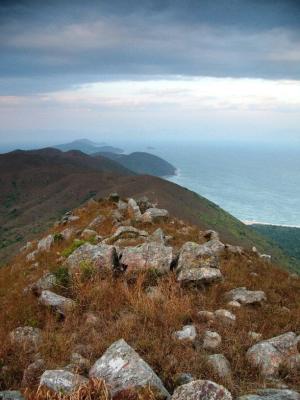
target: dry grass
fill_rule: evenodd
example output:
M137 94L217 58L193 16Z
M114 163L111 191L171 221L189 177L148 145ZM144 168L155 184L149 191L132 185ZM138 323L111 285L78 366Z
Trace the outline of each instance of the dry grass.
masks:
M249 254L242 256L233 256L223 259L221 269L225 278L223 282L201 290L180 287L172 273L164 276L158 276L150 270L132 279L125 275L117 278L107 271L100 271L87 279L83 276L77 276L68 289L56 288L58 293L66 294L76 301L76 309L61 322L54 314L39 306L35 296L23 293L24 287L38 279L46 270L55 271L60 267L59 254L72 243L64 241L56 243L51 252L42 254L38 257L39 267L34 267L24 261L24 255L19 255L11 266L0 271L0 363L5 367L0 374L0 388L19 388L23 371L31 360L31 356L11 347L7 333L19 326L29 325L40 327L43 331L43 343L39 351L49 369L66 366L73 350L77 345L85 346L87 356L93 363L116 340L123 338L147 361L164 382L169 391L173 391L177 373L188 372L197 378L208 378L224 384L235 396L265 385L260 376L250 368L245 359L246 350L253 344L248 335L249 330L261 333L265 339L290 331L300 334L300 279L291 279L287 273ZM206 329L216 330L223 338L219 352L224 354L231 363L233 373L231 381L222 381L207 367L206 354L198 343L185 343L174 340L171 334L190 322L196 326L199 338ZM239 286L265 291L268 299L264 305L255 307L243 307L233 311L237 317L237 326L227 327L216 322L208 324L199 320L197 312L201 310L214 310L226 307L224 292ZM97 230L98 235L107 236L114 230L111 214L112 203L103 202L76 210L81 219L71 224L81 231L100 213L108 217ZM159 225L135 225L151 232L160 227L169 235L174 236L170 243L178 249L187 240L200 241L199 230L194 227L182 230L182 221L172 221ZM68 400L83 399L106 399L103 385L99 388L95 382L90 382L89 391L85 388L73 395L63 398ZM51 395L47 392L32 388L27 393L29 399L63 399L57 395ZM281 377L291 387L300 390L299 373L289 374L282 370ZM162 294L162 298L149 298L145 289L153 285L158 287ZM150 394L127 394L118 399L152 399ZM86 312L91 312L99 318L93 326L86 324ZM64 228L58 227L51 232L57 232Z

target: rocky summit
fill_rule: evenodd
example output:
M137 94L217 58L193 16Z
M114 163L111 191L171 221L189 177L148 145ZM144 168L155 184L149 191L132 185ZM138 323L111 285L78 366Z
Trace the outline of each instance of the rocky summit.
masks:
M269 257L262 257L257 251L223 241L222 235L211 229L201 229L176 218L164 208L146 198L124 198L113 192L108 198L90 200L77 209L69 211L38 239L27 243L9 265L0 270L0 292L1 302L0 325L0 399L27 399L154 400L159 399L188 400L300 400L300 279L274 265Z

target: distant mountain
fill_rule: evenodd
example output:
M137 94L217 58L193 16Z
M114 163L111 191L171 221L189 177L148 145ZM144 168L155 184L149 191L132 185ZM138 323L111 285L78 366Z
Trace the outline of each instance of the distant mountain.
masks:
M122 153L123 151L122 149L104 144L102 143L96 143L87 139L78 139L80 140L76 140L69 143L61 144L53 146L53 147L62 151L78 150L84 153L89 154L100 152Z
M161 158L155 155L145 152L134 152L128 155L122 154L116 154L108 152L95 153L97 154L101 154L106 157L119 163L130 170L138 174L144 174L163 177L170 176L174 175L176 172L176 168L168 162Z
M56 149L49 148L33 151L14 151L0 156L0 263L13 253L18 246L42 230L52 221L68 210L77 206L95 194L103 187L107 186L121 177L133 175L133 173L115 162L102 156L92 157L78 151L62 152Z

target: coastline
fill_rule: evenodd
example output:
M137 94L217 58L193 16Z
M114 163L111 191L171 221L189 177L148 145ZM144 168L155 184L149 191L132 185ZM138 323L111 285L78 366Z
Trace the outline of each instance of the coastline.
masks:
M248 226L255 225L263 225L270 226L281 227L292 228L296 228L300 229L300 225L296 225L280 224L270 223L258 221L255 221L241 220L241 222Z

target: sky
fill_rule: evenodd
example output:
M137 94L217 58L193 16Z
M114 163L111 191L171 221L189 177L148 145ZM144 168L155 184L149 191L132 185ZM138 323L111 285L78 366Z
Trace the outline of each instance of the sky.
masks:
M100 0L96 1L60 0L0 0L0 145L19 144L53 144L83 137L114 142L119 138L133 140L145 137L183 140L192 139L272 141L300 142L300 0Z

